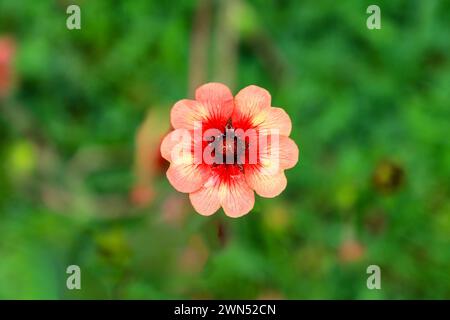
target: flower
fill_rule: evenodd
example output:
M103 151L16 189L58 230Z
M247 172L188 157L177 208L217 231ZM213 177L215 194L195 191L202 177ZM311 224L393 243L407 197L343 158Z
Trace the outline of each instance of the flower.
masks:
M161 142L163 138L169 130L167 122L169 118L168 113L153 107L149 112L145 120L136 133L135 146L135 170L136 181L130 192L130 199L133 204L139 207L144 207L152 203L156 195L154 184L158 176L163 174L166 169L165 162L159 151Z
M298 160L298 148L294 141L289 138L292 126L290 118L282 108L271 107L271 96L267 90L253 85L244 88L234 98L226 85L219 83L208 83L196 89L195 100L180 100L171 109L171 123L174 129L164 139L161 145L161 155L171 163L166 173L169 181L177 191L187 193L195 210L202 215L212 215L222 206L226 215L232 217L239 217L248 213L254 206L254 192L263 197L271 198L277 196L286 188L287 182L284 170L294 167Z
M340 245L339 250L338 252L340 261L344 263L350 263L358 261L362 259L365 253L365 248L360 242L355 239L351 238L344 240Z
M13 82L13 58L15 54L15 45L14 41L10 38L6 37L0 37L0 97L5 97L10 90Z

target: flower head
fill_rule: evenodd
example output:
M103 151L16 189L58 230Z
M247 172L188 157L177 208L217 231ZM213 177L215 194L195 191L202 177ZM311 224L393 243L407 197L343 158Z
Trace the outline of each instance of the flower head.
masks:
M139 128L136 134L135 145L135 163L134 168L136 179L135 183L130 193L130 199L133 204L139 207L144 207L152 203L156 195L154 186L158 177L163 174L166 169L166 162L161 156L159 151L162 140L169 130L168 120L169 118L168 112L161 111L157 108L153 108L149 111L145 120Z
M339 248L339 258L341 262L346 263L350 263L358 261L362 259L364 255L365 251L365 247L358 241L355 239L350 238L345 240L341 243L341 244Z
M180 100L171 109L171 123L174 129L164 139L161 145L161 155L171 163L166 173L169 181L177 191L189 193L190 200L196 211L203 215L212 215L222 206L226 215L233 217L239 217L248 213L254 206L254 192L263 197L271 198L277 196L285 189L287 182L284 170L294 167L298 160L298 149L294 141L289 138L292 126L290 118L282 108L271 107L271 96L265 89L252 85L243 89L234 97L225 85L218 83L209 83L197 88L194 100Z
M13 60L15 53L15 43L13 39L6 37L0 37L0 97L7 95L11 88L13 81Z

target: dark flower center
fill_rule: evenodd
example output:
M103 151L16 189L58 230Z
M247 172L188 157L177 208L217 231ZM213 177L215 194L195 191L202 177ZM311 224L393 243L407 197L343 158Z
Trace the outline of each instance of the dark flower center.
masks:
M223 133L214 137L210 137L208 145L214 149L212 154L214 158L213 166L224 165L238 165L241 170L245 160L246 144L244 140L237 135L235 130L232 125L231 120L229 120L226 125Z

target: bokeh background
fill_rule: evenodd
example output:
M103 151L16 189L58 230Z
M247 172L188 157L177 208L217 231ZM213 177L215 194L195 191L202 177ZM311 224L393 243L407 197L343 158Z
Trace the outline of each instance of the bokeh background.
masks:
M439 299L450 298L450 101L449 97L450 71L450 1L375 1L381 8L382 30L368 30L366 8L374 1L289 1L243 0L155 1L141 0L120 2L103 0L68 1L0 0L0 299L157 299L180 298L194 299L235 298L266 299ZM234 92L252 83L270 90L274 106L284 107L293 120L292 137L300 147L299 165L287 172L288 188L276 199L257 198L255 208L244 218L230 219L221 211L209 218L195 214L185 194L177 193L165 179L166 162L159 157L159 143L169 128L169 110L176 101L191 96L198 85L210 81L224 81ZM66 9L71 3L81 6L81 30L66 29ZM66 289L66 267L73 264L81 266L81 290ZM382 290L368 290L366 268L372 264L381 266Z

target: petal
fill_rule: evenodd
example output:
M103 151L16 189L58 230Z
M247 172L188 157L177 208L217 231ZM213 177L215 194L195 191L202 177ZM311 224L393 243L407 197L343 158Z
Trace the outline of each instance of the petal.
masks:
M253 126L257 127L261 131L265 132L269 132L272 130L277 130L280 135L289 136L291 132L292 126L291 120L289 116L284 109L275 107L271 107L266 109L265 109L254 117L252 121Z
M264 170L264 174L272 175L281 170L288 169L294 167L298 161L299 153L298 147L293 140L288 137L280 135L272 135L266 136L260 135L259 146L260 147L259 154L259 162L262 167L261 170Z
M231 116L234 108L234 102L232 94L230 90L226 85L219 83L208 83L201 86L196 90L195 95L196 100L204 105L208 112L208 118L218 122L222 125L225 125L228 120Z
M245 176L240 172L234 168L228 168L226 172L217 172L211 171L211 175L200 190L190 194L190 199L192 204L196 211L203 215L210 215L217 211L222 206L226 215L235 218L245 215L253 208L255 199L253 190L248 186L245 180Z
M297 164L299 156L299 150L296 144L293 140L288 137L280 136L280 150L279 154L280 160L280 167L284 169L289 169L293 167Z
M283 170L280 171L273 175L265 174L259 167L255 166L249 167L246 168L245 175L246 180L249 186L254 189L257 194L263 197L270 198L277 196L286 188L287 184L287 180Z
M209 171L206 166L202 166L191 163L186 163L174 164L172 163L166 173L167 178L172 185L177 191L187 193L193 192L201 188L203 184L209 176Z
M163 158L170 162L172 161L172 152L176 151L175 147L178 146L184 150L187 151L191 149L191 140L192 134L186 129L177 129L172 131L165 136L161 144L160 149L161 154Z
M193 100L184 99L177 102L173 107L171 111L171 124L175 129L184 128L189 130L193 130L197 126L208 118L209 112L207 108L203 104Z
M250 212L254 205L255 199L253 190L249 187L245 180L245 176L242 174L230 177L226 180L221 182L219 193L220 193L221 203L222 206L226 215L230 217L236 218L244 215Z
M209 216L216 212L220 207L219 189L220 183L217 182L218 176L211 176L207 181L204 186L197 191L189 194L190 200L195 210L202 215Z
M233 123L237 123L243 121L250 120L257 115L262 111L267 108L271 107L271 97L268 91L264 89L257 86L252 85L243 89L236 95L235 100L235 106L234 111L232 117Z
M169 131L169 113L167 109L151 108L144 121L136 132L135 141L135 173L139 181L149 179L161 169L161 156L160 149L163 138Z

